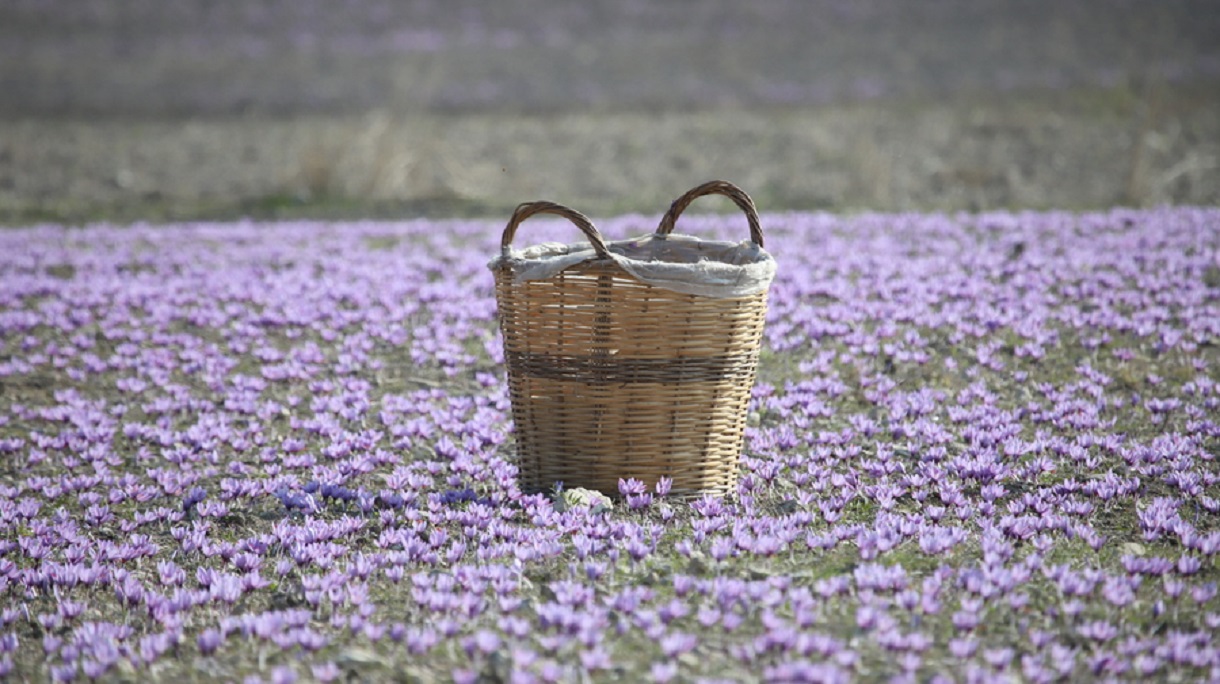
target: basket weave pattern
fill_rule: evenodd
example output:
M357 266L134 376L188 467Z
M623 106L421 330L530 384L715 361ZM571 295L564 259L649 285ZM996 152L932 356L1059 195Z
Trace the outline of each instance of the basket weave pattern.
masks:
M522 489L543 492L560 480L568 487L584 487L616 495L619 478L634 477L652 486L662 475L673 478L673 494L727 493L735 487L747 406L756 371L766 308L766 291L741 299L718 299L674 292L636 279L607 258L575 264L550 278L516 283L508 267L495 269L496 292L515 424ZM532 214L551 213L566 217L589 236L599 254L606 254L604 243L587 217L551 202L519 206L504 234L507 247L518 224ZM746 208L756 243L762 240L752 202L734 186L718 182L701 186L674 203L661 226L667 235L677 214L699 194L728 194Z

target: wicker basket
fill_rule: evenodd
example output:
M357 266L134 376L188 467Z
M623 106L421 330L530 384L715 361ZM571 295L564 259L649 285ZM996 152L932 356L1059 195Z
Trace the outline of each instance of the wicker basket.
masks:
M766 290L743 298L724 299L681 293L640 281L613 261L599 232L583 214L551 202L520 204L503 232L502 249L506 256L520 222L542 212L567 218L586 235L598 258L571 266L548 278L519 282L503 261L493 267L515 427L522 490L532 492L550 490L557 482L616 495L619 478L636 478L651 486L664 475L673 479L672 494L727 493L735 488L750 390L754 382L766 308ZM757 212L750 197L731 183L715 181L694 188L673 203L659 225L657 236L669 236L679 215L695 198L710 194L728 195L746 214L753 242L761 248L763 239Z

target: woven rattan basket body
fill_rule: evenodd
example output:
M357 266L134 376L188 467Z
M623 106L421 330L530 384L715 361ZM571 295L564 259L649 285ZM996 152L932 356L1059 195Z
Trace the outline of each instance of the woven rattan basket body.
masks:
M566 268L550 278L517 282L509 268L495 269L496 293L512 402L522 488L526 491L546 491L558 483L616 494L619 478L637 478L651 486L662 476L673 478L673 494L727 493L735 487L748 401L755 376L766 308L766 290L738 300L684 294L642 282L605 257ZM580 214L547 202L520 206L504 236L507 247L517 224L532 213L564 214L591 236L597 232ZM669 233L678 214L697 195L728 190L708 183L675 202L659 232ZM734 199L747 210L756 243L762 243L752 202L738 190Z

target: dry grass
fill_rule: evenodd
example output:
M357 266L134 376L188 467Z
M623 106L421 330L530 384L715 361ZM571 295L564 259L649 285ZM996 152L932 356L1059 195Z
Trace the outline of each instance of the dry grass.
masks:
M910 100L791 109L470 114L447 116L423 112L383 110L357 115L222 118L187 121L77 120L20 120L0 128L0 222L21 223L43 217L66 220L315 215L398 216L422 213L504 214L519 201L548 198L597 214L659 211L674 194L700 180L721 176L751 188L762 210L821 209L836 211L969 210L1220 203L1220 92L1177 90L1149 94L1105 91L945 102Z

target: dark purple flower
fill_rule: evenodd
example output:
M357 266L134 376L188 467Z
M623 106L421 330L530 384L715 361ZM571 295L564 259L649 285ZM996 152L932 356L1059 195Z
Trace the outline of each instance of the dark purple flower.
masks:
M215 652L224 641L224 637L221 632L215 629L207 629L200 633L197 639L197 644L201 653L205 655L209 655Z
M188 513L193 510L196 505L204 501L207 495L206 491L201 486L194 486L184 495L182 505L182 510Z

